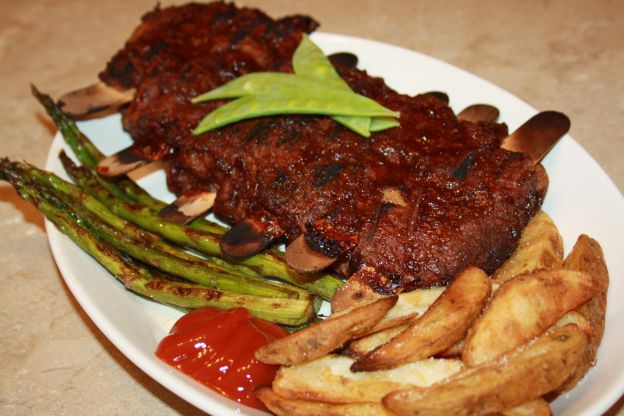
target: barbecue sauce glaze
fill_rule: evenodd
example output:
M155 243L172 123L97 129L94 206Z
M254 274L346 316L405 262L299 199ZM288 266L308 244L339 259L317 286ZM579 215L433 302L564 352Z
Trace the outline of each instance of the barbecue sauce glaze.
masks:
M288 333L282 327L260 319L252 317L246 308L237 308L226 311L209 308L202 308L188 313L175 323L170 332L158 345L156 355L169 365L230 399L242 404L262 410L267 410L255 396L254 390L260 387L270 385L279 366L267 365L254 359L254 351L261 346L275 339L284 337Z

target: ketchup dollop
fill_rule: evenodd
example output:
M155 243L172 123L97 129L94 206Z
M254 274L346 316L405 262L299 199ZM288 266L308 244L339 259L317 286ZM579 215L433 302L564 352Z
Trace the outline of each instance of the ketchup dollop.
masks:
M288 332L280 326L251 316L246 308L237 308L225 311L211 308L202 308L190 312L177 321L170 331L169 335L162 340L157 347L156 354L160 359L187 375L225 396L239 403L262 410L267 410L255 396L253 391L259 387L270 385L279 366L263 364L254 358L254 351L272 340L286 336Z

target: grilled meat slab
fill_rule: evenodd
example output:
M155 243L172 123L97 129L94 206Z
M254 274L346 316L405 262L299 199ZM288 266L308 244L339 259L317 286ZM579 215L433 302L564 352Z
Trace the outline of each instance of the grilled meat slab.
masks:
M500 149L501 140L508 134L505 124L459 122L447 104L429 95L406 96L389 89L382 80L350 66L337 64L336 69L355 91L374 99L390 109L400 111L400 127L374 134L366 140L324 116L279 116L247 120L195 137L190 133L202 117L223 102L192 105L188 99L249 71L291 71L290 59L302 35L317 28L314 20L299 15L274 21L261 12L219 3L158 9L147 14L126 45L112 60L100 78L118 88L137 88L135 99L124 112L124 126L136 140L134 151L155 159L166 157L172 161L168 173L168 185L177 195L218 190L214 213L232 225L249 218L260 224L267 235L289 241L304 233L308 243L321 252L340 259L340 269L348 274L367 267L378 272L369 284L381 294L448 283L459 271L472 264L491 272L510 255L524 226L539 208L546 190L543 170L525 155Z

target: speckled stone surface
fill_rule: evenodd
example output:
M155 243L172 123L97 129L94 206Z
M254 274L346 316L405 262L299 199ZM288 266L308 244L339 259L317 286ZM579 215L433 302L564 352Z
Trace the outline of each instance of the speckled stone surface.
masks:
M273 16L306 12L321 21L323 31L370 38L420 51L468 70L504 88L539 109L557 109L572 118L571 135L598 161L620 190L624 190L624 139L620 125L624 118L624 1L477 1L432 1L365 0L355 1L317 0L313 2L277 0L237 2L262 8ZM196 415L202 413L157 384L128 360L99 332L70 294L56 268L48 246L41 216L29 205L20 200L5 183L0 183L0 337L0 414L111 415ZM29 94L29 81L55 96L71 89L92 83L110 56L121 46L144 12L153 7L156 1L2 0L0 10L0 154L43 166L55 129ZM621 403L608 413L622 415Z

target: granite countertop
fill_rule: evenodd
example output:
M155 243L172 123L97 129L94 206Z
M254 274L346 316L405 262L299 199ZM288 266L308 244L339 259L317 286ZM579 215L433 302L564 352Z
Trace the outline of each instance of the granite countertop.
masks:
M417 50L465 69L504 88L539 109L558 109L572 119L571 135L598 161L620 190L624 190L624 165L620 160L624 147L620 124L624 118L624 3L618 1L543 0L519 2L515 0L439 2L383 0L293 2L284 0L236 1L241 5L256 5L275 17L299 12L310 14L322 23L323 31L369 38ZM193 415L202 413L159 385L122 355L91 322L66 287L50 254L42 216L2 181L0 185L0 221L3 237L0 241L0 305L0 414L76 414ZM155 0L122 1L30 0L3 2L0 17L0 153L11 158L23 159L43 167L55 128L29 94L29 81L56 97L66 91L92 83L110 56L122 45L144 12L154 7ZM608 414L622 414L621 401Z

